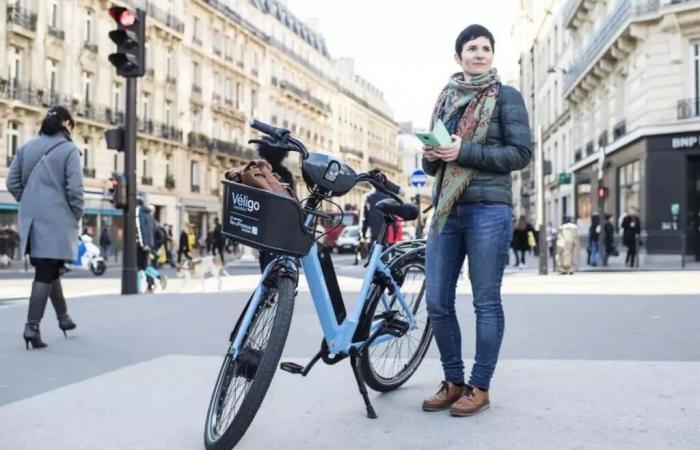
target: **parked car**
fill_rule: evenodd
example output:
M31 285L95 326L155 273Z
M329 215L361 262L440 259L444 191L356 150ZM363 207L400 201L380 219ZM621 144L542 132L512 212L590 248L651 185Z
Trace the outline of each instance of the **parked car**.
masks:
M359 226L355 225L345 227L337 238L335 247L339 253L349 252L350 253L355 253L360 245L360 235Z

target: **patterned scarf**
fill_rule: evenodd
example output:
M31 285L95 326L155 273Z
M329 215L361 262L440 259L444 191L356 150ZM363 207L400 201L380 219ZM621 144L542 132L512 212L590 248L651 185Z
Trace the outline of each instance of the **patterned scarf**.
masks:
M466 105L464 112L459 120L455 133L464 140L470 140L476 143L484 143L500 89L501 83L495 67L489 71L465 81L462 72L452 75L447 85L442 91L436 103L431 120L431 130L439 118L446 124L456 119L454 115ZM433 198L438 199L431 227L431 233L435 239L444 227L452 207L458 200L475 175L477 170L461 166L456 161L441 165L436 174L433 189Z

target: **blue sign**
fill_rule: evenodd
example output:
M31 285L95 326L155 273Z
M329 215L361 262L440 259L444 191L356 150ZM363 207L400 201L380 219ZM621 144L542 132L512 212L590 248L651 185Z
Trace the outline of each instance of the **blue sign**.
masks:
M422 187L427 184L428 178L425 172L420 169L416 169L411 173L410 180L410 184L415 187Z

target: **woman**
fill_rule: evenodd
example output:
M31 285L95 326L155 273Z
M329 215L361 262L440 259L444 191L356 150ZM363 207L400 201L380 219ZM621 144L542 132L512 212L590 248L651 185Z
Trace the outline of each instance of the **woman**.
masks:
M23 145L12 162L7 179L7 189L19 203L20 249L22 255L29 254L31 263L36 268L28 309L28 317L23 336L27 347L40 348L47 347L41 338L39 327L47 302L50 297L58 319L59 327L64 333L77 327L67 312L66 300L63 295L60 278L64 262L76 259L79 225L84 210L83 183L80 152L71 139L71 131L74 127L74 121L67 109L60 106L54 106L48 112L41 125L40 134Z
M441 119L452 134L452 143L443 147L424 147L423 169L430 175L435 176L433 197L434 213L426 249L426 296L428 312L440 353L445 377L438 392L423 402L423 410L430 411L451 408L451 415L466 416L476 414L489 406L489 387L498 357L504 330L504 319L500 291L501 282L508 255L512 232L511 189L511 172L526 167L531 156L528 116L521 95L513 87L502 85L493 65L494 37L485 27L473 24L461 32L456 40L454 58L462 70L451 77L439 97L433 113L432 124ZM465 256L469 258L469 270L476 316L476 355L469 382L465 384L460 329L455 310L456 284Z
M524 215L520 217L513 231L512 242L511 246L512 246L515 257L515 267L520 268L525 268L525 253L531 249L529 236L534 230L527 222Z
M188 224L183 227L179 238L178 257L178 265L182 264L182 256L184 255L187 260L189 261L193 260L190 254L191 247L190 246L190 234L189 230L191 226Z
M594 214L591 218L591 224L589 228L588 239L589 237L588 249L589 247L589 265L596 267L600 256L599 251L600 221L600 217L598 214Z

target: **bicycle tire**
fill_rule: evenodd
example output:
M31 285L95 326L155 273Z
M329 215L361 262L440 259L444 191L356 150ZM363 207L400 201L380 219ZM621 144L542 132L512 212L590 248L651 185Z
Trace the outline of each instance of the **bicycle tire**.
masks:
M359 359L361 374L366 384L375 391L382 392L388 392L396 389L405 383L416 371L427 353L432 337L432 329L425 301L425 270L424 257L417 255L415 257L406 259L399 259L390 264L389 268L392 273L398 271L402 274L401 285L404 285L408 269L417 268L422 272L422 280L420 289L414 301L407 300L418 320L418 312L425 316L424 328L419 332L420 340L415 344L415 349L408 358L408 362L392 376L385 376L379 373L373 362L376 358L373 354L373 345L363 351ZM370 304L367 310L373 319L377 313L384 290L376 287L372 291ZM412 331L417 331L420 327L415 330L410 330L404 336L390 340L388 345L400 345L400 340L405 339L409 341L413 338ZM359 323L365 323L364 335L369 336L372 320L366 320Z
M241 356L247 347L251 353L255 351L250 332L255 330L263 316L264 310L271 302L270 296L260 302L241 345L241 350L236 360L232 360L229 354L226 355L217 379L207 412L204 435L204 442L207 450L230 450L239 442L252 422L263 401L278 365L287 337L294 307L295 283L291 278L279 277L275 283L277 288L276 299L276 309L270 328L269 337L260 357L253 377L248 382L249 386L237 410L224 430L217 435L215 421L220 420L222 395L229 395L228 390L236 378L247 378L241 371L249 370L249 365L240 365Z

